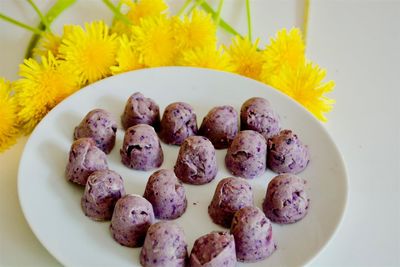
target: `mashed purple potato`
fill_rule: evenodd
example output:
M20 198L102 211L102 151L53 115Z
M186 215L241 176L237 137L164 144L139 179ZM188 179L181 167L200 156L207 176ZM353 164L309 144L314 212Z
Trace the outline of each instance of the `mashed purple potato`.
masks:
M98 170L107 170L108 168L107 158L104 152L97 147L93 139L89 138L82 138L73 142L69 154L69 158L68 163L66 169L66 176L68 180L74 183L85 186L89 175Z
M95 142L96 146L107 154L111 152L115 144L117 125L114 119L111 114L107 111L102 109L94 109L87 114L81 122L75 129L74 134L74 140L82 138L92 138Z
M211 182L215 177L217 173L217 166L216 153L214 148L211 142L207 138L200 136L194 136L186 138L180 148L177 160L174 169L176 176L182 181L186 183L199 185Z
M155 172L149 177L144 194L144 198L146 198L153 206L155 217L159 219L175 219L181 216L185 211L187 206L187 202L184 188L181 182L177 178L172 170L161 169Z
M231 145L228 149L225 159L226 166L233 175L245 178L253 178L259 176L265 172L266 166L266 159L267 147L265 138L257 132L250 130L242 131L236 136Z
M153 127L157 130L159 126L160 122L160 116L159 107L153 99L144 97L144 95L139 92L137 92L130 96L126 103L125 107L124 112L121 117L122 126L125 130L132 126L139 124L147 124Z

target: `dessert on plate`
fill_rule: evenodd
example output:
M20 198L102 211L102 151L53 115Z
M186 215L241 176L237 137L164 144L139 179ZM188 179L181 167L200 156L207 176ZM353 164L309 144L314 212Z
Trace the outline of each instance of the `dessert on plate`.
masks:
M74 129L74 140L82 138L92 138L95 142L96 146L109 155L115 144L116 135L117 129L117 125L112 115L107 111L103 109L94 109L87 114L78 126Z
M250 130L246 130L238 133L237 135L228 149L225 159L225 163L227 168L233 175L238 176L244 178L253 178L259 176L264 173L266 169L266 165L267 147L265 138L257 132Z
M193 109L189 104L182 102L176 102L167 106L165 109L161 120L159 136L162 141L168 144L177 145L181 145L186 138L190 136L196 135L198 130L197 125L197 118L195 113Z
M309 206L310 199L309 201L305 188L306 182L305 180L295 175L286 173L287 174L282 174L275 177L269 182L265 198L263 204L263 210L267 217L273 222L281 224L288 224L297 222L306 216Z
M105 153L97 147L93 139L89 138L82 138L73 142L70 149L68 162L66 169L66 176L68 180L74 183L85 186L88 178L94 171L103 170L107 170L108 168L107 158Z
M177 178L172 170L161 169L155 172L149 177L145 190L143 197L145 198L152 204L154 212L156 218L161 219L175 219L181 216L185 212L187 205L187 201L186 197L185 190L182 184Z
M238 114L235 109L231 106L226 105L212 108L204 118L200 128L199 133L209 139L216 149L223 149L228 147L236 135L238 131Z
M174 169L176 176L182 181L186 183L199 185L211 182L215 177L218 170L215 150L211 142L206 137L200 136L193 136L186 138L182 145L181 145Z
M120 154L122 159L122 163L126 166L133 169L138 170L142 170L146 171L154 169L160 167L162 163L164 158L163 153L160 142L155 131L153 127L146 124L138 124L127 129L125 133L123 144L122 148L120 150Z
M214 223L215 223L227 228L230 228L233 217L236 212L242 208L254 205L253 200L253 192L251 187L249 183L245 180L241 178L231 177L221 179L217 186L212 200L208 207L208 212Z
M142 246L148 229L154 221L154 212L151 203L139 195L128 194L118 200L115 206L111 221L110 230L113 237L119 244L129 247L138 247Z
M147 124L153 127L157 130L159 126L160 122L160 116L159 107L153 99L147 98L142 94L140 92L136 92L129 97L126 103L124 111L121 117L121 121L122 125L125 130L132 126L139 124Z

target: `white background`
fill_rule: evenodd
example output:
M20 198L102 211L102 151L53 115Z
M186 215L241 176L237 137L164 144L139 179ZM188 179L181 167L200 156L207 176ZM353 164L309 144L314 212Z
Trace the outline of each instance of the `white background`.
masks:
M349 195L347 209L341 227L323 252L311 262L309 266L400 266L400 184L400 47L400 1L341 1L337 0L315 1L311 2L307 45L307 56L328 70L328 78L336 81L336 89L330 96L338 101L334 109L328 116L329 121L326 126L342 152L345 160L349 178ZM43 247L32 233L23 216L18 202L17 189L17 176L18 162L27 138L23 136L14 147L0 155L0 266L55 266L59 264ZM263 45L267 42L269 37L282 27L301 26L302 1L276 0L252 0L254 36L261 37ZM0 75L12 80L17 79L18 65L22 62L31 34L0 20ZM55 21L53 29L59 33L65 23L78 24L96 19L111 20L112 15L99 0L79 1ZM35 26L39 20L25 0L0 0L0 12ZM226 0L222 16L242 33L247 34L244 0ZM54 1L37 1L42 10L47 10ZM176 11L183 1L170 1L172 11ZM220 33L223 40L228 40L227 35Z

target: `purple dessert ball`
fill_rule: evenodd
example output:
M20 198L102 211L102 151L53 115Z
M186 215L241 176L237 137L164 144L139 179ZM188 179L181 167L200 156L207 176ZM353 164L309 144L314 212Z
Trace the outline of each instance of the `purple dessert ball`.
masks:
M231 224L234 214L243 207L252 206L254 205L252 189L250 185L246 180L239 178L231 177L222 179L217 186L212 200L208 208L208 212L214 223L218 224L224 227L229 228Z
M238 114L235 109L231 106L218 106L210 110L204 119L199 130L200 135L207 137L209 139L216 149L223 149L228 147L238 132Z
M116 203L121 197L125 195L124 183L121 176L117 173L113 171L109 170L100 170L92 173L88 178L85 189L84 193L81 200L81 205L85 215L96 221L110 220Z
M263 203L263 210L267 217L273 222L281 224L287 224L294 223L302 219L307 213L309 206L309 200L305 188L306 181L298 176L291 174L282 174L273 178L268 185L266 196Z
M175 219L181 216L185 212L187 205L187 201L184 188L181 182L177 178L172 170L161 169L153 173L149 178L145 189L144 196L153 206L155 217L159 219Z
M265 172L266 168L266 161L267 147L265 138L257 132L250 130L246 130L240 132L234 139L231 145L228 149L225 159L225 163L227 168L233 175L245 178L253 178L259 176Z
M186 139L181 146L179 152L177 160L174 169L176 176L182 181L186 183L198 185L208 183L214 179L217 173L217 166L216 153L214 148L211 142L207 138L200 136L191 136Z
M70 149L68 163L66 169L66 176L68 180L74 183L81 185L86 185L87 180L90 174L91 174L95 171L102 170L107 170L108 166L106 154L96 146L94 141L90 138L82 138L73 142L73 143Z
M128 194L118 200L115 206L111 221L110 230L113 237L117 242L124 246L131 247L138 247L142 246L148 229L154 221L154 215L152 205L144 198L138 195Z
M123 144L122 148L120 150L120 154L122 159L122 163L126 166L133 169L146 171L154 169L160 167L162 163L164 158L163 153L160 142L155 131L153 127L145 124L138 124L127 129L125 133Z
M280 130L279 116L272 108L268 100L264 98L258 97L253 97L244 102L241 108L240 116L241 118L241 130L253 130L258 132L265 137L266 140L278 134Z
M234 236L226 232L214 232L207 234L200 237L196 240L192 249L190 257L190 267L231 267L236 266L237 261L236 258Z
M114 119L111 114L107 111L102 109L94 109L87 114L81 122L75 129L74 134L74 139L76 140L82 138L92 138L95 142L96 146L107 154L112 150L115 144L117 125Z
M282 130L279 134L273 137L268 140L267 151L267 166L273 171L277 173L291 173L295 174L299 173L305 169L309 162L309 154L308 147L303 144L300 140L297 135L290 130Z
M139 124L147 124L154 127L156 129L158 129L160 121L160 116L159 107L153 99L144 97L144 95L139 92L137 92L130 96L126 103L123 115L121 117L122 126L126 129L132 126Z
M234 237L235 243L237 260L243 262L254 262L262 260L270 256L275 250L276 246L273 240L272 231L272 226L270 221L260 209L256 207L245 207L236 212L233 219L231 229L231 233Z
M161 140L168 144L177 145L181 145L186 138L197 134L197 120L196 115L193 109L189 104L181 102L177 102L171 104L166 107L161 120L160 126L160 130L159 135Z
M170 221L160 221L150 226L147 233L140 255L140 262L142 266L147 267L183 267L187 266L188 259L187 246L183 229L175 223Z

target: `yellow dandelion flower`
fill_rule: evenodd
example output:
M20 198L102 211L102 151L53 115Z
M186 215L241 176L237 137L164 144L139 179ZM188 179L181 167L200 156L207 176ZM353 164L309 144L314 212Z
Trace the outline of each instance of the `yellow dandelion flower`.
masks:
M270 45L267 45L263 53L263 57L265 62L262 69L261 78L264 82L269 83L270 77L274 75L277 75L280 70L282 65L288 65L292 67L295 67L300 64L304 64L305 58L305 46L299 29L293 27L289 32L285 29L281 30L277 33L276 38L270 38Z
M330 111L335 101L323 95L331 91L335 85L333 81L322 82L326 75L326 71L320 68L317 64L307 63L294 68L287 65L283 66L279 74L271 77L271 85L294 99L300 103L320 120L325 121L327 120L324 114Z
M114 33L118 35L126 34L130 35L131 31L131 27L123 22L117 19L114 19L111 26L111 33Z
M129 11L126 15L131 22L135 25L139 24L141 19L149 17L156 16L163 14L168 8L168 5L162 0L141 0L136 3L135 3L130 0L125 0L124 3L130 7Z
M19 134L17 119L17 105L14 97L11 96L11 87L9 82L2 78L0 78L0 116L1 120L0 127L0 152L4 151L16 142L16 140Z
M215 47L216 45L216 27L214 22L209 14L203 11L198 10L194 10L192 14L191 18L185 16L182 20L177 17L174 18L174 36L175 36L178 48L184 50L200 47L210 46Z
M133 25L138 25L141 19L148 17L157 16L164 14L168 7L166 3L162 0L143 0L136 2L131 1L133 0L124 0L121 2L129 7L128 13L127 11L126 17L131 21ZM111 30L113 33L124 34L130 34L132 28L121 21L116 19L113 23Z
M62 60L58 60L49 52L47 57L41 57L41 63L33 59L24 60L24 63L20 65L19 75L23 77L15 82L15 88L17 101L19 106L18 118L23 127L23 130L27 133L31 132L40 120L57 104L66 97L78 89L78 83L76 75L62 68Z
M217 49L213 47L205 47L203 48L197 48L190 50L184 51L179 61L179 65L185 66L189 66L207 68L226 71L232 71L233 69L230 63L230 58L228 54L224 52L222 48Z
M59 49L61 57L66 60L66 64L71 70L76 70L79 74L80 79L83 84L87 83L91 83L108 76L111 74L110 66L115 65L115 58L117 46L116 34L110 35L107 25L103 21L99 21L88 24L85 24L85 30L78 26L74 26L70 27L62 40L62 43Z
M248 38L244 38L236 37L233 41L231 45L227 50L228 54L229 54L231 59L231 63L233 67L233 71L241 75L246 76L253 79L259 80L262 68L264 61L260 53L257 49L259 41L259 38L253 43L250 42Z
M42 37L39 42L38 46L33 50L34 54L34 55L41 56L47 56L48 52L50 51L53 55L57 56L59 52L59 47L61 43L61 37L57 35L55 35L49 32L46 32Z
M120 44L118 50L116 58L117 64L116 66L112 66L111 69L113 75L120 73L125 72L132 70L139 69L145 67L139 61L139 56L133 45L132 41L125 35L122 35L119 39Z
M140 62L149 67L165 66L174 64L176 49L172 29L172 21L164 16L157 16L155 17L149 17L141 20L140 25L132 27L132 35L133 45L140 54Z

